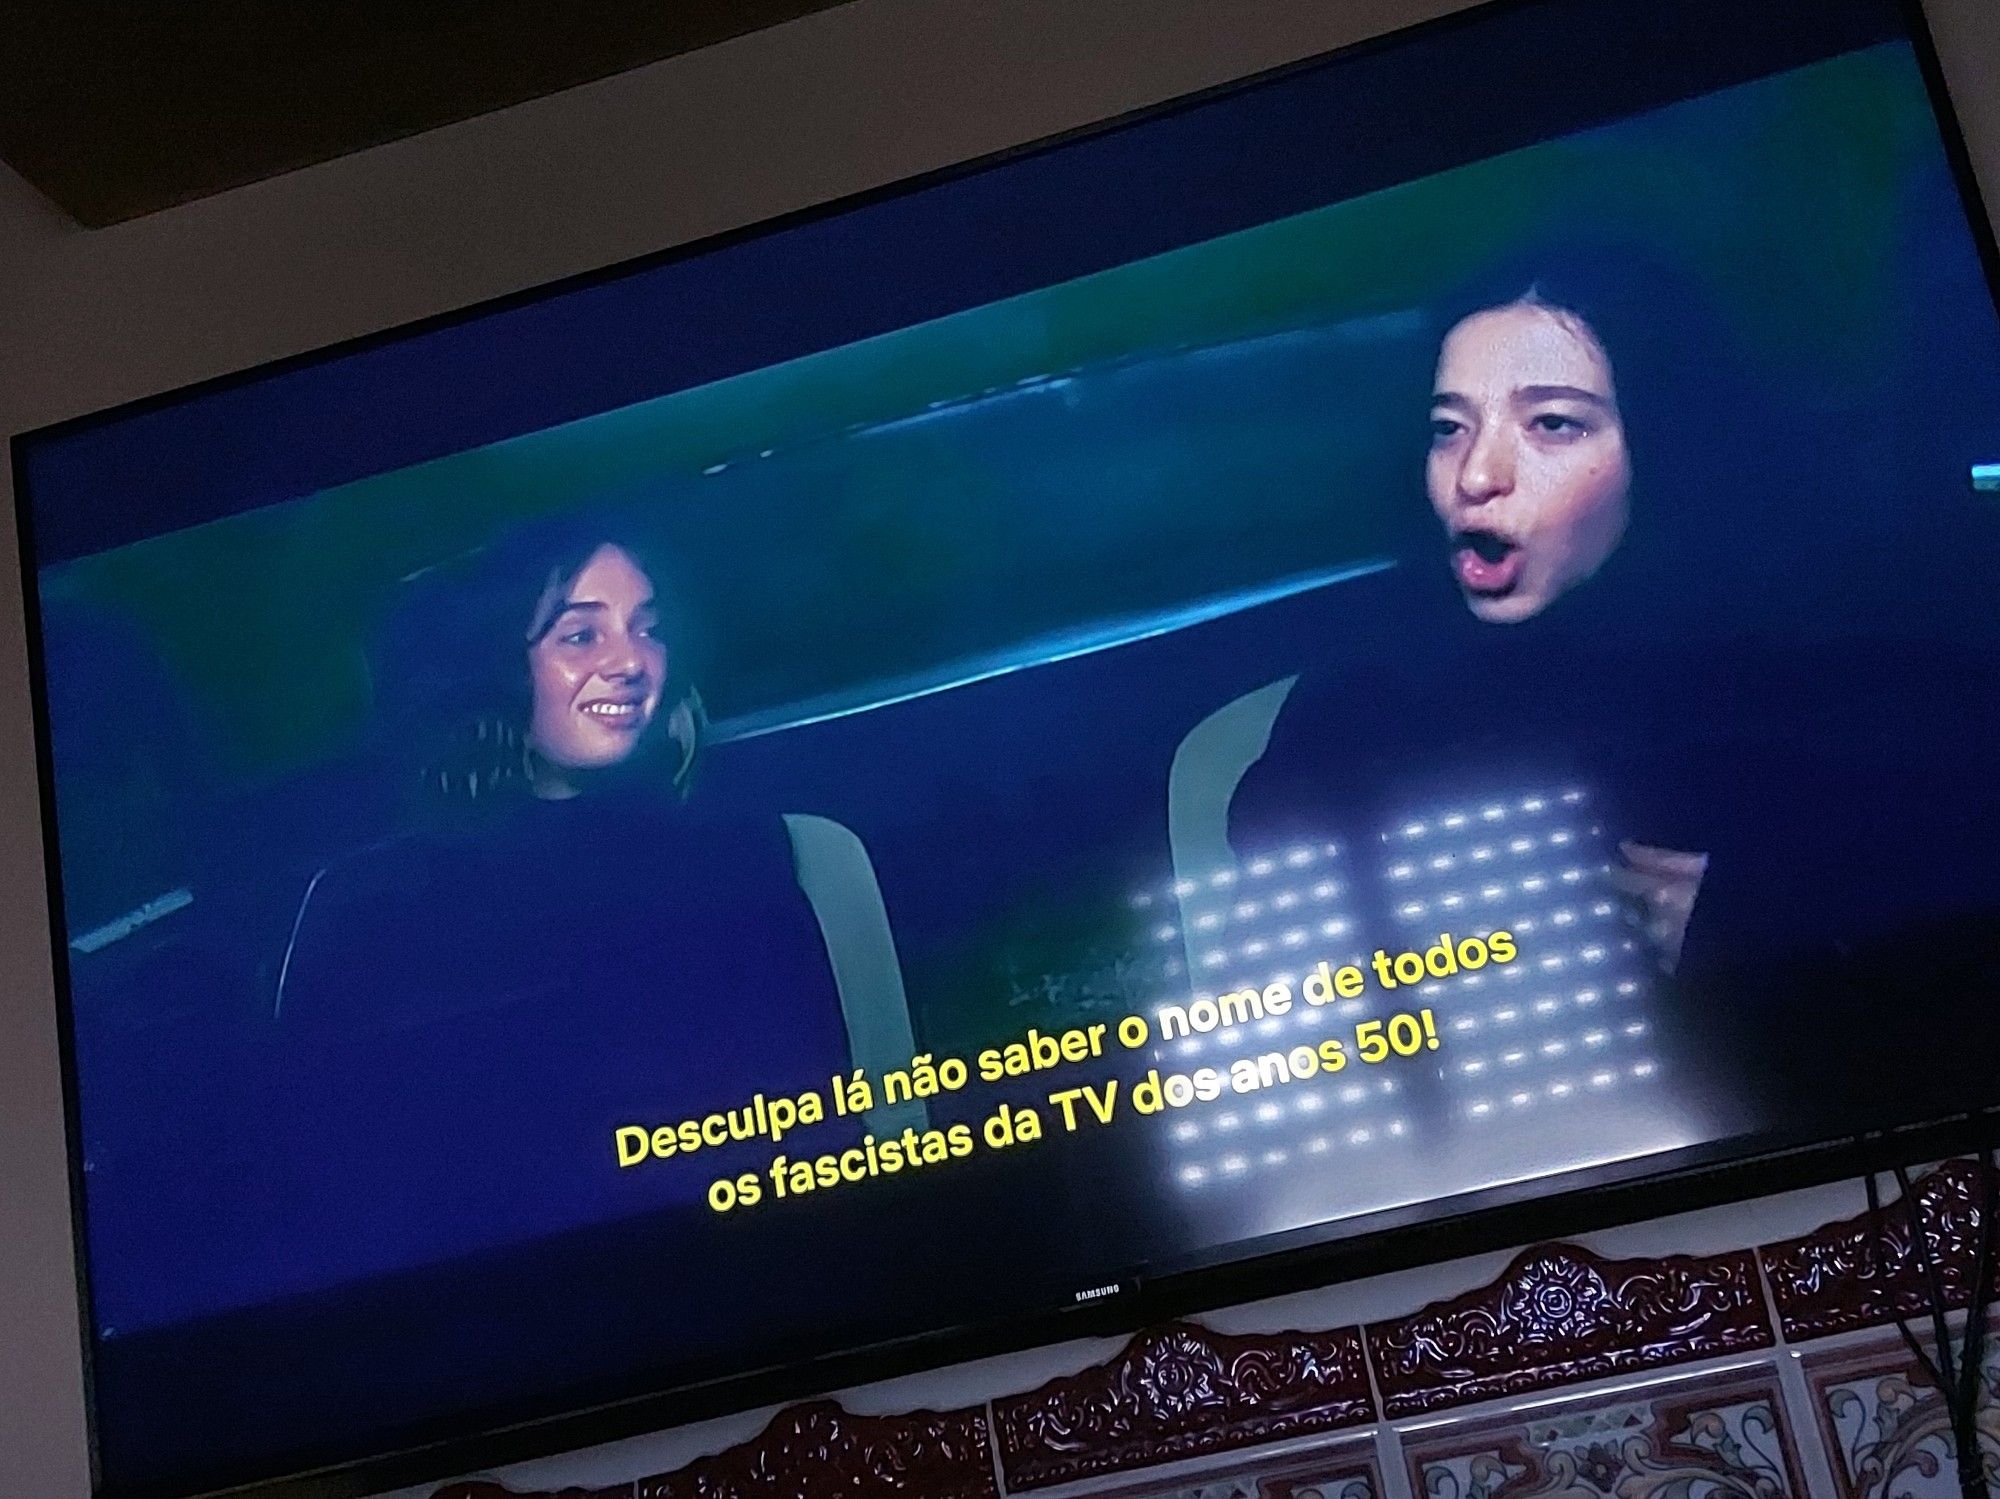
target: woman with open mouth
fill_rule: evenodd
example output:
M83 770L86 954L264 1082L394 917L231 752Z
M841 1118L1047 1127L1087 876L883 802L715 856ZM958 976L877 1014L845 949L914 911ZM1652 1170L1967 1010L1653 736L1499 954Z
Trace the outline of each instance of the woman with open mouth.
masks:
M1533 619L1604 568L1628 532L1633 472L1611 355L1586 311L1532 282L1510 300L1470 310L1449 329L1440 348L1431 404L1426 486L1430 504L1446 534L1452 574L1472 615L1486 624L1514 625ZM1671 969L1678 960L1708 857L1625 839L1610 879L1636 901L1663 967Z
M1723 316L1717 290L1633 245L1553 245L1437 314L1423 473L1431 527L1400 566L1343 587L1322 612L1320 657L1294 683L1229 806L1229 844L1243 861L1290 841L1338 839L1356 858L1357 946L1412 946L1442 933L1533 921L1520 982L1531 1004L1465 1005L1448 982L1434 998L1447 1039L1435 1087L1479 1130L1505 1117L1555 1117L1603 1078L1624 1097L1663 1087L1663 1139L1706 1140L1737 1130L1810 1133L1811 1124L1887 1117L1898 1092L1965 1067L1943 1027L1922 1037L1924 1064L1883 1078L1861 1041L1882 1014L1990 985L2000 947L2000 897L1981 815L1942 789L1969 784L1990 748L1995 653L1979 629L1939 626L1974 562L1940 555L1931 592L1864 540L1890 511L1985 537L1930 480L1938 458L1920 448L1929 387L1906 372L1879 372L1864 416L1851 393L1804 372L1754 306ZM1622 1027L1600 1023L1593 1008L1613 993L1589 973L1630 940L1649 962ZM1512 824L1562 791L1586 808L1555 858L1550 834ZM1624 1038L1646 1051L1621 1073L1591 1060ZM1459 1022L1467 1039L1457 1075L1443 1071ZM1597 917L1623 925L1615 937L1577 936ZM1517 1041L1540 1005L1549 1034ZM1534 1064L1536 1085L1499 1083ZM1494 873L1520 850L1519 877ZM1602 1145L1596 1125L1573 1138Z
M1735 849L1731 824L1742 795L1710 740L1718 724L1698 711L1709 677L1682 648L1705 609L1703 588L1718 581L1705 474L1738 458L1733 428L1699 414L1724 401L1726 360L1683 298L1680 322L1657 317L1662 294L1641 265L1593 247L1558 247L1485 280L1436 314L1424 437L1411 427L1433 528L1411 531L1399 566L1347 585L1327 605L1323 655L1294 684L1229 806L1230 846L1245 864L1280 848L1329 842L1348 851L1352 957L1507 928L1522 945L1511 972L1433 980L1414 1002L1434 1006L1443 1041L1432 1074L1406 1089L1411 1136L1451 1190L1474 1189L1506 1171L1548 1172L1683 1146L1754 1122L1747 1098L1705 1053L1723 1032L1699 1033L1679 970L1692 932L1705 965L1758 914L1736 903L1711 932L1700 905L1714 852Z

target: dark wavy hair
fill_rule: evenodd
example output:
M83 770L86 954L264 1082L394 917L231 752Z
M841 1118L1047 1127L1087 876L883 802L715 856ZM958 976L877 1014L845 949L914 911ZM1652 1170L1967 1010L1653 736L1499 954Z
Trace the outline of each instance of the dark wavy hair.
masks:
M378 645L376 667L378 717L388 755L427 809L445 810L491 805L529 792L532 780L527 734L531 705L527 650L552 621L535 617L550 595L560 596L601 548L614 545L631 557L654 583L668 649L668 674L659 711L631 761L614 774L619 784L653 784L686 795L702 748L707 720L691 663L690 633L674 608L679 596L655 542L628 515L591 513L558 517L514 528L491 543L409 576Z

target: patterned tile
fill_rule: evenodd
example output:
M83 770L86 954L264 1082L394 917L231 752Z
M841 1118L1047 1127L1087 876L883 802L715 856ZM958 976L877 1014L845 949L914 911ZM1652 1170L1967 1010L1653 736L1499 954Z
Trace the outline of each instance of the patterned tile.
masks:
M1386 1417L1394 1418L1675 1363L1771 1347L1774 1341L1751 1250L1704 1257L1608 1260L1576 1245L1547 1244L1523 1252L1490 1284L1393 1322L1371 1324L1366 1331Z
M1302 1454L1295 1452L1153 1487L1142 1483L1105 1492L1105 1499L1381 1499L1383 1490L1371 1440L1346 1440Z
M755 1438L674 1471L599 1490L521 1493L488 1481L460 1483L438 1490L433 1499L626 1499L830 1499L834 1496L904 1494L926 1499L994 1499L996 1492L985 1413L976 1408L881 1417L854 1416L832 1401L817 1401L785 1409Z
M1918 1370L1915 1359L1898 1335L1806 1358L1805 1373L1842 1499L1959 1499L1954 1447L1942 1398ZM1988 1486L2000 1480L2000 1358L1989 1337L1989 1352L1982 1366L1980 1430Z
M1054 1380L1035 1391L994 1402L995 1422L1007 1488L1016 1492L1368 1423L1376 1417L1358 1329L1224 1336L1191 1323L1175 1323L1143 1332L1110 1360L1076 1375Z
M1803 1499L1805 1493L1774 1367L1762 1365L1709 1377L1632 1387L1524 1412L1450 1422L1406 1436L1403 1448L1417 1499Z
M1963 1307L1970 1303L1980 1228L1978 1169L1973 1161L1955 1160L1944 1163L1915 1182L1910 1201L1897 1200L1884 1205L1878 1230L1867 1213L1829 1223L1808 1234L1758 1248L1787 1340L1796 1341L1887 1323L1893 1315L1920 1316L1929 1313L1928 1285L1915 1250L1914 1224L1920 1224L1948 1307Z

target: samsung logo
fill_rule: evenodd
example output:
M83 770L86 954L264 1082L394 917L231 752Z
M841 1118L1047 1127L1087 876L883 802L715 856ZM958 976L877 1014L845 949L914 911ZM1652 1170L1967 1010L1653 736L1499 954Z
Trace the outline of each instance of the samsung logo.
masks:
M1118 1294L1121 1288L1117 1282L1075 1292L1072 1299L1078 1303L1100 1299Z

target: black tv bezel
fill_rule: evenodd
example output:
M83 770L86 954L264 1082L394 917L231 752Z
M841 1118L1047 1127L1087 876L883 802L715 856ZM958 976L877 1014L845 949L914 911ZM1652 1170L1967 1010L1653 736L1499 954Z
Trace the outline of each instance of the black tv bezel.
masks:
M1153 1321L1626 1223L1725 1204L2000 1144L2000 1102L1887 1130L1801 1141L1736 1138L1524 1184L1502 1203L1480 1192L1481 1204L1451 1214L1358 1231L1325 1224L1279 1237L1287 1243L1119 1289L1007 1323L948 1328L898 1341L808 1356L777 1367L656 1391L613 1403L216 1489L195 1491L143 1483L104 1487L95 1394L95 1350L72 1005L27 449L43 442L558 297L888 201L1110 132L1146 123L1292 75L1543 4L1547 0L1485 0L1480 4L1014 147L521 290L11 435L9 449L27 652L66 1137L69 1204L92 1499L352 1499L631 1437L708 1418L1074 1338L1130 1333ZM2000 248L1921 0L1892 0L1921 72L1933 118L1996 311L2000 311Z

